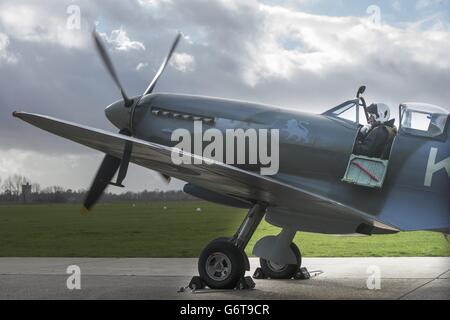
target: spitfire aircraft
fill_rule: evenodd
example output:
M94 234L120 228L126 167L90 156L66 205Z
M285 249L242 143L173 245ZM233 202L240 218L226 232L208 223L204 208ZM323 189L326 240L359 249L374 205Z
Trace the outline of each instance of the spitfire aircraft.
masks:
M397 134L382 159L357 156L353 151L360 129L367 120L367 107L363 96L365 87L361 87L356 98L345 102L321 114L311 114L298 111L246 102L207 97L153 92L182 35L177 36L168 55L143 94L135 97L129 97L122 86L107 52L98 35L94 31L93 36L96 47L107 69L121 93L123 99L113 103L105 109L106 117L120 132L114 133L42 115L15 111L12 115L49 132L102 152L105 156L84 201L84 211L91 210L108 185L122 186L130 162L159 172L164 179L177 178L186 182L183 191L201 199L230 206L248 209L248 213L234 236L216 239L207 245L200 255L198 269L201 278L210 288L234 288L250 267L244 250L262 219L282 229L278 236L265 236L254 245L253 254L260 258L261 268L270 278L289 279L301 267L301 252L292 241L297 231L330 234L390 234L402 231L428 230L446 234L450 233L450 169L449 112L441 107L418 103L404 103L399 106L399 126ZM171 136L174 131L181 128L193 133L195 122L203 124L203 130L216 129L222 132L229 128L247 130L253 128L277 129L279 133L278 145L279 161L277 174L263 175L260 171L262 164L230 164L218 161L207 161L202 153L188 152L178 149ZM172 158L175 153L193 161L175 164Z

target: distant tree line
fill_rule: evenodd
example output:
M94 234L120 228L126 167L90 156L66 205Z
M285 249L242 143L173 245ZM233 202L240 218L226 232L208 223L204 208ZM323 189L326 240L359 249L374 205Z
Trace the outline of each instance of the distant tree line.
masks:
M32 182L25 176L14 174L2 181L0 177L0 203L79 203L84 200L87 190L81 189L79 190L65 189L59 186L52 186L41 189L40 184ZM193 200L195 198L181 191L158 191L160 190L150 191L145 190L140 192L132 192L130 191L119 194L115 194L106 192L101 198L101 202L114 202L129 201L140 202L162 200L162 201Z

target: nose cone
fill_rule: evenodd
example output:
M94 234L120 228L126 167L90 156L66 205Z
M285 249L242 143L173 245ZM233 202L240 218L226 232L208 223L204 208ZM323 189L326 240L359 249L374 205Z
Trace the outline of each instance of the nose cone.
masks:
M131 108L126 108L124 102L122 101L118 101L108 106L105 110L105 114L109 121L115 126L119 129L124 129L129 127L130 118L130 114Z

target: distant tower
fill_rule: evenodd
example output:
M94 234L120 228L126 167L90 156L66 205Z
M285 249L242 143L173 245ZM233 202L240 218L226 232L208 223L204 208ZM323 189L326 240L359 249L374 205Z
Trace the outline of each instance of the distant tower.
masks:
M24 185L22 185L22 202L26 203L31 201L31 196L32 194L31 190L31 186L28 182Z

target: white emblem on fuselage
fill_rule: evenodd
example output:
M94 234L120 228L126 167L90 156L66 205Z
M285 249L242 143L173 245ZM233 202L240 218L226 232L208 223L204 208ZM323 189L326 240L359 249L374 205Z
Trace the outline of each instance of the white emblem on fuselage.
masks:
M445 169L449 177L450 177L450 157L443 160L437 163L436 162L436 161L438 150L437 148L431 148L427 166L425 178L424 185L428 187L431 187L432 183L433 175L437 172L443 169Z

